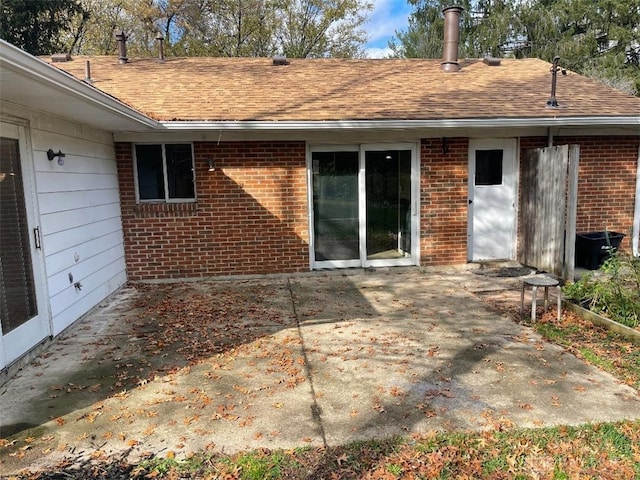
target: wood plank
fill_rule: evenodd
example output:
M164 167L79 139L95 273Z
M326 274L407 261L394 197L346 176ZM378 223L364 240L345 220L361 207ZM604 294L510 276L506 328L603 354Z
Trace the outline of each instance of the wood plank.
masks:
M563 278L566 280L574 281L575 277L575 240L576 236L577 212L578 176L579 167L580 145L570 145L569 150L568 167L566 219L565 232L565 252Z
M74 248L87 242L115 232L122 234L121 225L121 218L118 216L93 223L89 228L82 226L54 233L43 235L43 245L45 245L45 251L48 256L65 250Z
M568 149L567 145L530 150L525 153L522 179L521 244L520 262L557 275L562 275L564 260L565 192Z
M38 186L38 193L78 191L85 191L114 188L118 188L117 177L117 173L91 173L87 174L79 173L71 173L63 171L57 172L36 172L36 179Z
M40 194L40 214L44 215L57 212L61 212L83 208L94 207L107 204L119 203L119 191L115 188L107 189L82 191L60 192L50 192Z
M62 212L58 212L42 215L40 221L41 230L45 237L50 234L80 228L92 229L94 223L113 218L120 218L120 207L119 203L113 203L94 207L80 208Z
M83 291L87 279L93 276L95 282L100 282L100 275L97 274L111 265L117 265L119 269L125 270L124 249L122 244L112 245L112 246L93 256L85 258L66 269L48 277L48 285L49 293L52 298L67 289L76 290L72 285L76 282L80 282L83 286ZM70 281L69 273L74 278Z
M119 245L122 249L124 241L121 231L114 231L106 234L97 238L92 238L55 253L47 255L46 262L48 276L51 277L61 272L69 273L69 269L73 268L80 262L101 254L105 251Z

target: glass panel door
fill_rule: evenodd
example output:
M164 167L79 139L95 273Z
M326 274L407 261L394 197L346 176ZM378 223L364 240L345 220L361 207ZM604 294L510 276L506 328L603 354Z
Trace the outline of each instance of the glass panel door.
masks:
M314 229L314 256L315 262L332 262L332 266L354 266L359 264L359 221L358 188L359 155L357 151L337 152L312 152L312 162Z
M37 314L35 290L30 250L30 238L27 221L18 144L18 139L0 137L0 319L1 331L5 335L19 327Z
M418 178L413 146L407 146L392 148L388 145L368 145L335 149L331 147L311 152L311 169L313 230L312 235L312 268L327 268L414 265L418 263L417 246L417 212Z
M0 369L8 365L27 352L51 333L46 306L43 281L39 231L35 222L36 217L31 158L27 154L26 128L1 122L0 151Z
M406 258L411 256L411 150L390 150L388 151L369 151L365 152L366 204L366 256L367 260Z

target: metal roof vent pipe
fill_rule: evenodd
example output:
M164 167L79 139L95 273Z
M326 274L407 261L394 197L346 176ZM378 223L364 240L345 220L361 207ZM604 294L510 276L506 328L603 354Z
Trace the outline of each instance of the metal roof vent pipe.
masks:
M459 23L463 8L458 6L451 6L443 9L444 19L444 37L443 60L441 64L441 69L445 72L456 72L460 70L458 59L458 52L460 37Z
M156 60L160 63L164 63L165 62L164 51L163 42L164 38L160 32L159 31L156 37L156 38L158 45L158 60Z
M550 70L552 74L551 89L550 97L546 105L547 108L560 108L559 104L556 97L557 73L560 72L564 75L567 75L567 71L559 66L560 56L554 57L552 66Z
M85 60L85 77L84 81L89 84L93 84L93 81L91 77L90 60Z
M115 33L116 43L117 41L118 53L119 59L118 60L120 64L124 64L128 63L126 48L126 41L128 38L123 30Z

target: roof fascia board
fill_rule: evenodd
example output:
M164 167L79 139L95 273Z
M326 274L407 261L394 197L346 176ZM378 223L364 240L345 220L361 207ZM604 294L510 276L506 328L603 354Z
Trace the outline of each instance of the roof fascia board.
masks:
M640 134L640 115L624 117L567 117L545 118L485 118L463 119L429 120L374 120L352 121L230 121L159 121L166 130L285 130L291 131L300 130L354 130L379 129L396 129L405 130L431 128L466 128L477 127L490 128L521 127L553 127L637 126Z
M161 124L113 97L93 87L25 52L4 40L0 40L0 68L9 68L27 77L33 78L50 87L59 90L90 103L94 104L115 114L151 128L162 128Z

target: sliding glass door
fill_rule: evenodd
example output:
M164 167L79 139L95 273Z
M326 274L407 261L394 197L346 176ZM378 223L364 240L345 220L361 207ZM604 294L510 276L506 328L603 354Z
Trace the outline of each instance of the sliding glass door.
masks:
M311 149L311 191L313 225L312 240L312 268L326 268L409 265L417 264L417 169L413 145L366 145L358 147L320 147Z
M314 221L313 228L315 236L314 251L315 262L333 261L341 262L342 266L352 266L359 263L358 173L359 169L358 152L347 151L343 152L314 152L312 157L313 171L313 203Z

